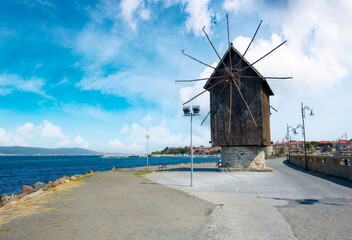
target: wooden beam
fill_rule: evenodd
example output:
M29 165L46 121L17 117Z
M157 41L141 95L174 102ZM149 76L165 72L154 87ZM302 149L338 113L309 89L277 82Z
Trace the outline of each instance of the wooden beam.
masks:
M228 134L232 133L231 132L231 122L232 106L232 82L230 82L230 110L229 117L228 130Z
M263 56L257 60L253 63L249 65L243 69L242 69L238 72L242 72L251 67L258 62L273 52L287 42L288 41L285 41L283 42L279 45Z
M207 91L208 91L220 83L225 82L225 80L221 80L223 81L220 81L216 83L212 86L198 94L197 95L186 102L182 104L184 105L188 103L193 100Z
M213 104L210 109L210 110L202 122L201 125L203 124L209 115L211 111L222 94L226 86L226 84L224 84L224 86L217 97L213 103Z
M235 78L234 79L240 84L253 95L255 96L265 103L271 108L277 112L278 110L273 107L266 101L259 96L255 93L249 88L242 83L239 79Z
M212 47L218 57L220 61L224 66L225 67L225 71L229 73L230 75L231 73L228 69L228 68L226 64L225 64L215 48L206 32L205 32L204 28L206 27L203 27L202 30L206 36Z
M229 52L230 68L231 73L232 71L232 66L231 51L231 46L229 32L229 25L228 18L228 14L226 14L227 22L227 29L228 45Z
M226 76L216 76L218 77L213 77L203 78L188 80L175 80L175 82L189 82L200 81L204 80L213 79L223 78Z
M249 107L242 94L233 77L231 79L238 91L243 101L244 102L247 109L256 127L257 127L257 124L249 108Z
M251 45L254 40L257 33L263 21L261 20L259 25L256 30L255 33L252 38L251 41L247 47L247 48L242 56L240 60L236 65L237 66L243 61L244 57L249 49Z

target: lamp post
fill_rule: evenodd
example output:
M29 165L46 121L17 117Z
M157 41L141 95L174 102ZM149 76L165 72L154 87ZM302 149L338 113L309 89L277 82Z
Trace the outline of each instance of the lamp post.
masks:
M293 127L288 124L287 125L287 130L286 135L284 139L284 140L286 139L288 144L287 145L288 151L287 158L287 159L290 163L290 143L291 139L289 131L291 129L293 129Z
M313 109L311 109L307 106L304 106L302 102L301 104L301 109L302 121L302 125L300 124L297 125L297 127L292 129L295 135L296 133L297 135L297 130L298 128L302 128L302 134L304 139L304 143L305 161L305 168L308 172L309 169L308 168L307 156L306 143L305 124L304 122L305 116L305 110L307 110L311 111L310 116L314 116L313 111Z
M192 134L192 128L193 116L200 116L199 111L200 113L200 107L199 105L195 105L191 107L193 112L191 112L190 106L185 106L183 107L184 117L189 116L191 117L190 130L190 136L191 154L191 169L190 182L190 186L193 187L193 151Z
M147 133L145 136L147 140L147 169L148 167L148 159L149 155L148 150L148 141L150 137Z

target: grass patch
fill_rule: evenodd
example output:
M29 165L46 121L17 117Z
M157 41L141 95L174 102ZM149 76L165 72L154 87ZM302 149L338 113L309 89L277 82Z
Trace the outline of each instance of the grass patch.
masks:
M138 171L132 173L137 176L142 176L150 173L154 171L150 170L144 169L146 170L142 170Z
M205 217L206 216L212 215L211 214L213 211L213 209L207 209L209 210L205 213Z
M15 226L13 227L2 229L0 229L0 233L8 232L9 231L19 228L19 226Z
M45 207L44 212L49 212L54 211L57 209L55 208L46 208Z

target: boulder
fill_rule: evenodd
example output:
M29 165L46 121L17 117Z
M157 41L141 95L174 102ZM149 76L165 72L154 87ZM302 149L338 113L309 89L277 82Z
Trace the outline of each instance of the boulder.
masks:
M34 188L31 186L27 185L23 185L22 188L22 194L28 195L29 194L33 192L34 192Z
M33 185L33 186L36 191L46 186L47 184L40 182L38 182Z
M21 198L21 201L27 200L37 196L43 193L44 191L41 189L37 191L25 196Z
M11 197L6 194L2 196L0 200L0 207L4 206L8 201Z
M19 200L25 196L29 194L22 193L20 194L19 194L15 196L17 200L18 199Z
M75 176L71 176L70 180L76 180L77 178Z
M11 196L7 203L12 204L17 202L19 200L15 197L18 197L15 195L11 195Z
M86 171L85 175L93 173L93 170L91 170L87 172Z
M69 177L65 176L63 177L58 179L54 181L52 185L54 186L52 187L55 187L59 185L63 184L67 182Z

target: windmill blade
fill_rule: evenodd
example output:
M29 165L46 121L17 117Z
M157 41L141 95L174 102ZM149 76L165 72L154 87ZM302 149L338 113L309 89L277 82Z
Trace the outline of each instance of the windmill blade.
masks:
M231 124L232 108L232 82L230 82L230 108L229 119L228 130L228 134L232 133L231 132Z
M226 84L224 84L224 86L215 100L213 104L210 109L210 110L202 122L201 125L203 124L211 112L217 102L222 94L226 86Z
M259 96L255 93L249 88L245 85L238 79L235 78L236 81L247 90L248 90L248 92L255 96L265 103L271 108L277 112L279 111L273 107L266 101Z
M294 77L267 77L251 76L238 76L241 78L256 79L275 79L282 80L280 79L284 80L288 79L292 79Z
M243 96L241 92L234 79L235 78L231 78L231 79L239 93L242 99L245 104L248 111L256 127L257 127L257 124L250 110L248 105Z
M202 29L202 30L206 36L213 49L221 62L224 66L225 67L225 71L229 73L230 75L231 73L228 69L227 65L225 64L215 48L209 37L205 31L205 29L204 31L205 25Z
M232 71L232 66L231 51L231 46L229 34L229 25L228 18L228 14L226 14L227 22L227 30L228 42L229 52L230 68L231 73Z
M254 40L259 29L263 21L264 20L261 20L259 25L256 30L255 33L252 38L251 41L247 47L247 48L242 56L240 60L236 65L237 66L243 61L244 57L249 49Z
M203 78L188 80L175 80L175 82L190 82L199 81L211 79L224 78L224 76L216 76L218 77L213 77Z
M204 65L214 69L215 71L216 69L216 68L199 60L185 53L183 49L182 52L182 54L200 63Z
M254 62L243 69L239 71L242 72L251 67L258 62L273 52L287 42L286 40L280 44L269 52Z
M184 105L188 103L193 100L207 91L208 91L219 84L220 83L225 82L225 80L222 80L216 83L212 86L198 94L186 102L182 104Z

